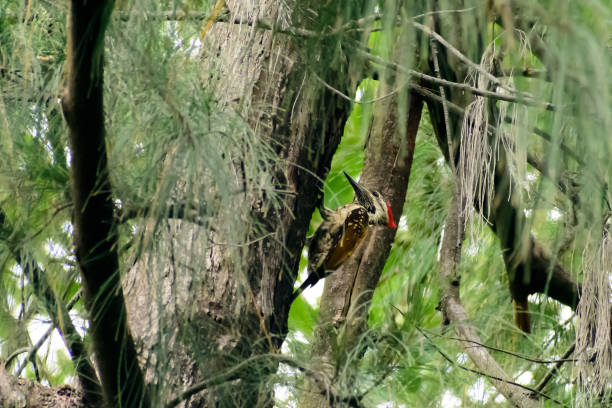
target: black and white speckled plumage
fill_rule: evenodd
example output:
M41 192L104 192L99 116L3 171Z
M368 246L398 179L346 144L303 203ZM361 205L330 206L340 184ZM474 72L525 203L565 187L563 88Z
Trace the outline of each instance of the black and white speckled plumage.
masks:
M334 271L346 261L365 238L370 225L387 225L395 227L389 206L380 193L367 190L345 173L355 192L355 199L352 203L342 206L335 210L331 210L324 207L319 209L324 220L312 236L309 248L308 270L309 276L294 293L294 298L298 296L304 289L315 284L330 272Z

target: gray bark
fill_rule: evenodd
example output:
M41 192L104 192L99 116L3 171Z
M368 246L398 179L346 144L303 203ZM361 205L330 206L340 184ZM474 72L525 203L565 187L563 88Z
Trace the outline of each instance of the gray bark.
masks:
M242 171L244 163L234 161L235 185L229 187L240 191L246 183L261 183L284 192L281 205L268 201L265 193L237 193L234 210L215 212L214 224L210 227L180 220L147 221L143 237L157 249L138 254L130 260L134 266L124 279L130 328L137 339L147 381L160 389L159 395L177 397L181 391L230 370L240 361L278 351L286 334L291 295L310 218L317 201L318 181L325 178L348 116L350 103L327 90L311 72L348 94L349 80L339 72L347 69L345 60L334 70L311 63L325 57L326 47L323 43L316 55L306 55L301 39L244 24L215 23L204 39L203 68L217 94L220 105L228 111L239 112L255 132L275 150L279 160L269 164L269 173L256 175L260 180L249 180ZM182 406L271 406L270 390L266 385L266 375L275 372L278 363L272 359L252 359L252 363L215 386L202 386L202 391L185 399ZM277 2L265 1L249 4L228 1L231 22L265 19L281 26L300 18L279 8ZM203 168L201 182L187 187L200 193L195 201L209 203L215 187ZM224 217L239 217L245 222L243 231L223 231ZM164 165L168 172L181 172L174 166L183 153L180 149L169 152ZM173 186L173 200L179 202L188 195L183 184Z

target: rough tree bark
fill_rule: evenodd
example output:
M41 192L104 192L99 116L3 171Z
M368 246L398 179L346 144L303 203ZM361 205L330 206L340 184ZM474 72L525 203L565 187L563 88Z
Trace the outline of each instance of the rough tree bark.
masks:
M304 47L303 39L259 29L251 22L261 19L283 25L288 21L316 32L320 29L316 17L299 15L307 7L285 11L274 1L264 0L257 2L227 2L230 23L215 23L204 39L203 61L206 72L217 71L219 103L243 114L252 128L274 148L278 157L270 177L277 190L290 192L284 197L283 206L273 207L259 197L239 197L247 203L248 213L243 215L245 222L255 222L260 226L243 247L244 262L240 265L225 256L223 246L199 242L198 226L182 220L168 220L168 232L155 238L168 246L169 250L146 254L139 259L124 282L128 297L129 323L139 341L149 381L173 391L196 386L173 402L191 406L270 406L270 390L265 383L266 374L273 373L278 365L275 359L257 359L263 355L277 353L286 334L291 295L310 218L318 200L319 181L325 178L349 113L350 103L324 87L321 79L346 94L352 93L355 85L347 74L351 68L345 56L334 57L336 38L325 37L314 47ZM207 386L206 378L232 369L236 361L253 361L221 384ZM316 5L321 16L336 15L340 24L343 17L342 5ZM156 350L163 338L168 338L165 362L160 362ZM165 379L154 378L155 366L166 364ZM199 343L184 344L181 334L187 330ZM188 244L189 251L173 251ZM323 66L315 61L334 61ZM206 269L201 268L201 259L206 259Z
M336 401L349 400L355 396L341 395L335 387L336 371L344 362L348 353L357 345L359 338L367 327L368 305L378 282L397 230L377 228L371 231L355 253L338 271L326 278L313 340L311 354L315 370L320 373L323 379L306 378L306 387L300 399L300 408L333 406ZM404 89L396 95L377 103L375 107L373 123L369 136L365 161L360 180L366 187L378 190L389 200L397 223L404 206L417 133L423 105L422 99ZM404 79L398 75L385 79L377 91L377 95L387 95L403 85ZM400 106L406 106L407 116L401 116Z

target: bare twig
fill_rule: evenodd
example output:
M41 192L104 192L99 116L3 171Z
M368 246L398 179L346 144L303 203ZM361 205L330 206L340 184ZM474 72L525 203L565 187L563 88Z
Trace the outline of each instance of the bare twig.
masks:
M14 359L21 354L22 354L31 350L31 347L23 347L15 350L11 353L1 365L5 367L7 367L12 361ZM42 336L48 336L48 331L47 333Z
M527 356L507 350L498 348L481 343L473 340L454 337L449 337L427 331L421 328L417 327L419 331L428 333L432 335L446 339L469 343L482 347L486 348L490 350L500 352L509 355L531 362L541 364L548 364L569 362L573 362L578 361L575 359L568 359L564 356L562 359L552 360L547 360L535 358Z
M412 24L416 28L422 31L434 39L441 44L468 66L486 77L489 81L503 89L513 93L519 92L515 89L503 84L500 80L489 72L485 70L479 65L475 63L462 53L439 34L427 26L414 21ZM434 50L432 44L432 51L434 51L434 57L438 50Z
M437 85L441 85L462 90L477 95L487 97L492 99L521 104L529 106L542 107L547 110L552 111L558 110L552 103L537 101L530 97L526 96L513 96L495 92L480 89L472 86L466 83L460 83L434 77L409 68L404 67L400 64L389 61L363 50L358 47L354 47L355 51L373 62L406 74Z
M577 361L569 358L569 357L574 351L577 344L573 343L564 354L561 359L559 359L556 363L547 373L536 386L535 389L537 392L541 392L547 384L553 377L558 371L565 361Z
M39 340L39 341L30 348L27 348L25 351L28 351L28 355L25 357L24 362L30 361L33 355L35 355L54 330L57 328L55 324L51 324L47 330ZM66 306L66 310L71 310L72 308L80 298L81 294L80 289L71 299ZM12 358L17 356L13 354L21 354L23 351L19 348L20 352L15 351L7 361L4 365L8 365L8 364ZM15 374L18 377L27 364L25 363L18 368Z
M494 376L482 371L470 368L457 363L453 360L445 353L430 339L424 331L417 327L417 329L428 341L444 359L448 361L452 365L463 370L483 376L491 379L497 381L501 382L518 387L531 392L532 394L541 396L554 402L564 407L568 407L560 401L546 394L541 392L541 391L505 378L499 377ZM522 404L517 406L523 406Z
M312 72L313 76L319 81L328 89L348 101L355 104L369 104L377 102L388 98L398 93L408 85L408 82L406 82L397 88L390 92L382 96L369 100L362 101L354 99L335 88L329 84L321 78L314 72Z

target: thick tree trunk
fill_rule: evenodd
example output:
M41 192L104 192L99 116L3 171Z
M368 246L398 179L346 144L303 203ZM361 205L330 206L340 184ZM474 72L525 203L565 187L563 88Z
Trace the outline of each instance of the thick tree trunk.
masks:
M269 164L270 173L257 175L262 179L270 180L275 190L285 192L280 206L268 200L265 191L259 195L238 194L234 216L258 227L250 229L244 244L236 243L243 259L232 257L226 243L216 243L223 225L221 212L211 229L182 220L168 220L165 228L155 230L156 222L149 222L147 228L159 249L139 256L124 283L128 296L128 316L130 326L139 340L148 381L168 390L162 393L185 401L185 406L248 407L271 405L270 390L266 385L266 375L276 371L277 360L259 357L277 353L286 334L290 302L300 257L311 215L318 201L319 181L324 179L342 134L350 108L349 102L324 87L321 79L345 93L351 93L347 60L337 61L333 68L315 62L328 60L335 49L323 39L316 48L304 47L304 39L257 28L256 20L265 20L282 26L284 21L312 21L300 17L292 10L282 10L276 2L267 0L253 3L227 1L230 22L241 21L245 24L216 23L204 38L203 54L204 72L219 72L216 77L211 76L210 85L216 88L219 104L246 117L251 128L276 151L278 159ZM237 172L235 190L240 191L245 183L257 183L241 174L244 164L239 161L233 162ZM178 157L184 152L174 150L166 159L168 171L173 171L173 157ZM206 191L211 186L202 185L188 188ZM182 398L176 392L193 386ZM176 196L185 195L180 186L176 187ZM340 10L325 10L339 14Z

